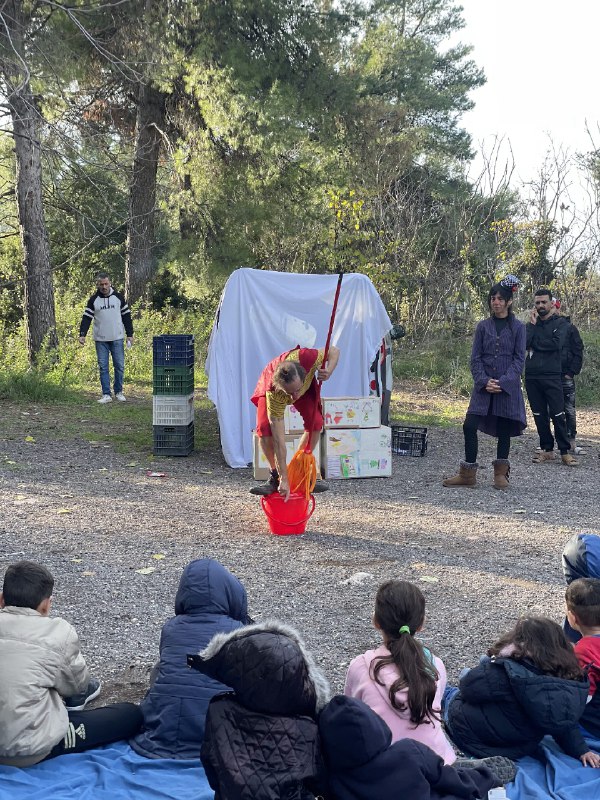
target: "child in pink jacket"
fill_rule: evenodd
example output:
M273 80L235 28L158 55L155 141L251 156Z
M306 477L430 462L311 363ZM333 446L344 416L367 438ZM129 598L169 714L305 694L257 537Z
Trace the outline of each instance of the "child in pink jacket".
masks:
M420 589L409 582L394 580L382 584L377 592L373 623L383 636L384 644L355 658L349 666L344 693L361 700L373 709L391 728L393 742L406 738L411 738L428 746L448 764L455 763L456 755L441 726L441 701L447 681L445 665L415 638L415 634L422 629L425 617L425 599Z

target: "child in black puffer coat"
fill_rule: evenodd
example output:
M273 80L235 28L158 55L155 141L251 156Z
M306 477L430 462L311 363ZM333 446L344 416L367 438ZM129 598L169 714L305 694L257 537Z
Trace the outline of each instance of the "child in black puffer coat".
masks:
M589 749L578 726L579 720L586 706L589 684L561 627L550 619L534 616L521 618L513 629L488 650L488 657L461 678L459 689L447 687L442 703L447 732L452 740L465 754L477 757L500 755L515 759L534 754L545 735L552 735L567 754L590 766L600 767L600 757Z
M209 705L201 757L208 781L215 792L215 800L312 800L321 787L321 762L316 715L329 699L328 683L308 652L300 636L293 628L274 620L246 627L228 634L217 634L202 652L187 659L190 666L231 687L234 691L213 697Z

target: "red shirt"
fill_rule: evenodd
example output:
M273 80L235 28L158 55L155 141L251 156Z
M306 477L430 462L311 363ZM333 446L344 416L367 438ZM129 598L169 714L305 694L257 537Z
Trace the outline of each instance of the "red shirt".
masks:
M272 377L278 365L285 360L291 360L299 362L306 372L306 378L297 397L301 397L308 392L313 382L315 374L323 359L323 351L309 348L300 348L299 346L290 351L287 351L275 358L263 369L251 398L252 402L258 406L258 399L263 396L267 398L267 406L269 413L269 418L278 419L283 419L284 407L294 402L291 397L281 390L276 390L272 383Z
M574 650L580 665L582 668L589 667L588 675L590 683L590 695L594 695L597 687L600 682L600 635L592 635L588 636L583 636L574 646Z

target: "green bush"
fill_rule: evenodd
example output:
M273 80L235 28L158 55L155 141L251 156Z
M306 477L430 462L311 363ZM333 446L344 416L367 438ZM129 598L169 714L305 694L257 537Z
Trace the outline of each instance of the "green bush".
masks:
M400 343L394 347L394 375L400 379L423 380L432 388L449 390L459 395L467 396L471 393L473 384L469 366L472 339L448 339L430 341L415 348ZM577 404L582 407L598 405L600 400L600 332L582 332L581 333L585 345L584 362L581 374L577 379Z
M469 395L472 388L472 378L469 367L471 344L472 340L453 339L449 337L442 340L434 340L413 348L401 342L394 347L394 375L400 379L407 379L424 381L433 389L447 389L459 395Z
M580 331L585 347L583 368L580 376L576 378L577 386L577 404L580 406L598 406L600 399L600 332L588 332Z
M35 368L30 368L27 359L24 322L12 333L0 326L0 398L18 401L25 398L35 401L68 401L76 398L78 391L98 391L99 386L96 354L91 329L84 347L78 343L79 327L86 298L62 295L56 309L59 349L42 352ZM196 383L201 385L206 381L203 368L214 312L213 304L207 303L204 309L169 309L161 311L134 308L134 345L126 354L126 385L152 386L152 339L154 335L186 333L194 334L196 338Z

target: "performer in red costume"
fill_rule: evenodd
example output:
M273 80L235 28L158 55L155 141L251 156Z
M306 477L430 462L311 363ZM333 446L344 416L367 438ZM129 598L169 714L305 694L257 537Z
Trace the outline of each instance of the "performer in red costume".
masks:
M330 346L326 364L321 367L325 350L304 348L299 346L276 357L263 369L251 399L257 407L256 431L263 451L269 463L271 472L267 483L251 488L251 494L267 495L277 491L287 499L290 490L287 476L284 414L286 406L293 404L304 420L304 432L299 449L305 448L309 435L311 450L316 449L323 423L318 382L328 380L338 364L340 352L336 346ZM313 492L325 492L329 486L322 480L318 479Z

